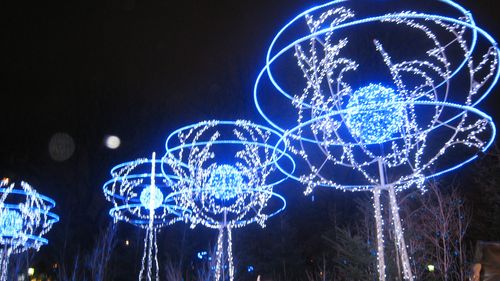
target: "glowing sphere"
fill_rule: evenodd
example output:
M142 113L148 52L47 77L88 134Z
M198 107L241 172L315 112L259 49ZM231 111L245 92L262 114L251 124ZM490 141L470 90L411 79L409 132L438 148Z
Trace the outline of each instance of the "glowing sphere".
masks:
M140 200L141 204L147 208L148 209L153 209L153 210L161 206L163 202L164 197L163 194L160 189L155 186L149 186L145 188L144 188L142 192L141 191Z
M0 234L3 236L14 236L19 233L22 229L23 225L23 219L20 213L16 211L12 210L5 210L4 212L0 214Z
M208 183L211 193L216 199L223 200L228 200L232 199L236 197L242 192L242 188L244 183L243 179L239 171L234 167L230 165L221 165L216 168L211 174Z
M113 136L107 136L105 139L105 145L110 149L116 149L120 146L121 142L120 138L116 136L112 135Z
M355 91L350 98L347 105L346 123L350 130L352 135L360 139L366 144L374 144L381 143L390 139L393 135L399 131L403 124L404 118L404 104L398 104L399 98L398 94L392 88L387 88L377 84L371 84Z

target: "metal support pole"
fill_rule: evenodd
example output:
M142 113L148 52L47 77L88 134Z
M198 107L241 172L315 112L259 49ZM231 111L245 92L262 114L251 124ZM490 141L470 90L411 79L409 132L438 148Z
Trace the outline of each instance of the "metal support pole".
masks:
M225 266L227 263L227 271L229 275L229 281L234 281L234 269L232 251L232 231L231 227L227 225L227 214L225 211L224 216L224 221L223 225L219 228L219 232L217 249L216 258L217 256L216 271L215 281L226 281L226 273Z
M385 173L382 159L378 159L378 164L380 180L380 185L381 189L387 189L389 194L389 201L391 214L392 214L394 230L395 231L396 241L399 247L399 252L401 260L403 267L403 271L404 279L407 280L413 281L414 279L411 268L404 238L403 231L401 224L401 220L399 214L399 209L394 188L392 185L386 185Z
M385 281L385 263L384 252L383 229L383 224L381 212L381 203L380 201L381 189L376 187L373 191L374 204L375 214L376 229L377 249L377 264L379 276L379 281Z
M413 281L414 279L412 272L409 258L407 250L400 218L399 213L399 208L397 204L396 195L395 191L393 186L389 186L388 190L389 194L389 199L393 222L395 232L396 240L398 244L403 270L404 279L407 280Z
M5 244L4 249L0 250L0 271L1 269L0 281L7 281L8 273L8 268L10 256L11 252L9 248Z

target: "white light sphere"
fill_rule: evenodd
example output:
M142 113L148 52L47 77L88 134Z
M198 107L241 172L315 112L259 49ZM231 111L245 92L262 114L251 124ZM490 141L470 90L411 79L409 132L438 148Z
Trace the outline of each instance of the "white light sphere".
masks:
M159 188L155 186L151 186L144 188L140 195L140 201L142 205L148 209L156 209L162 205L164 197L163 194Z
M105 137L105 141L104 141L107 148L112 149L116 149L120 146L121 142L120 138L118 136L110 135Z

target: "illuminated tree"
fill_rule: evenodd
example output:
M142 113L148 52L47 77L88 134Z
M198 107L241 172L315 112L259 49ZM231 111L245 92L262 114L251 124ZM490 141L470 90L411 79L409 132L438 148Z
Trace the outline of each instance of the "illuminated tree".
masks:
M177 191L168 195L167 199L175 200L176 204L190 212L185 217L193 228L199 224L218 230L215 272L215 280L234 280L234 271L232 249L232 230L255 222L264 227L267 219L284 210L286 202L282 196L273 191L273 187L288 178L275 170L275 163L281 160L283 166L291 172L294 168L293 160L282 149L276 148L277 158L272 157L275 145L281 136L274 130L245 121L204 121L175 130L166 140L166 153L163 167L171 167L178 178L178 182L175 186Z
M8 179L3 179L0 183L0 244L2 248L0 251L0 257L1 281L7 281L8 270L10 256L13 254L24 252L30 249L39 250L41 246L46 245L48 241L44 236L52 227L53 224L59 221L59 217L51 212L51 209L55 207L55 203L52 199L37 193L27 182L21 182L20 184L10 183Z
M296 173L288 175L306 186L305 194L309 194L318 186L351 191L372 191L377 231L379 280L385 280L384 244L380 195L385 190L389 195L389 205L405 280L414 280L397 205L396 192L412 187L424 189L425 179L447 173L477 158L477 154L489 148L495 138L496 130L491 118L475 107L491 92L500 74L497 67L499 51L496 43L490 35L476 25L471 14L456 3L446 0L423 4L419 1L404 1L404 5L388 5L382 2L336 0L310 9L296 16L279 31L268 49L265 66L257 78L254 90L254 99L258 110L269 123L284 134L283 143L296 157L298 168ZM281 108L295 108L295 120L290 120L288 111ZM297 89L298 81L303 81L301 91Z
M171 191L173 182L169 176L164 177L161 173L156 173L156 165L160 165L161 161L156 159L156 155L154 152L151 159L140 159L115 166L111 171L112 179L104 184L103 190L107 200L113 203L113 208L108 212L115 222L124 221L146 230L144 242L144 250L141 267L139 275L139 280L159 280L159 266L157 256L158 252L157 241L157 231L162 227L170 225L178 221L182 220L186 212L182 211L170 201L165 198Z

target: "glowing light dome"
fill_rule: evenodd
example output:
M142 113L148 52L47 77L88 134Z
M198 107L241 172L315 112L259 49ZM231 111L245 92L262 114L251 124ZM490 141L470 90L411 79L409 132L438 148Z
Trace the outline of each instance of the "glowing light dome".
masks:
M164 198L163 194L160 189L153 185L143 189L140 196L140 201L142 205L149 209L156 209L161 206Z
M5 236L14 236L18 234L22 229L23 224L23 220L21 214L18 212L14 210L6 210L0 214L0 235Z
M348 101L347 108L346 123L354 136L361 139L365 144L372 144L381 143L390 139L393 135L399 131L402 126L404 119L404 105L396 103L399 101L398 95L393 89L382 86L378 84L371 84L355 91Z
M209 185L212 190L212 194L216 199L223 200L230 200L234 198L240 194L242 190L244 183L243 179L239 171L233 166L224 164L225 165L218 166L211 174L209 180Z

